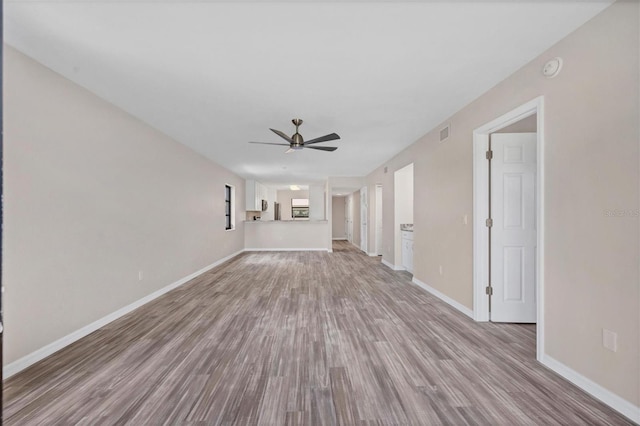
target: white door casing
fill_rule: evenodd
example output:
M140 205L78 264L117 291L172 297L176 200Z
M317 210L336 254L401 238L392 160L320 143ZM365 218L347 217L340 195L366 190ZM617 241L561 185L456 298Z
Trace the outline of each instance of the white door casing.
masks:
M361 228L360 247L366 254L368 251L367 249L368 247L368 196L367 187L365 186L360 189L360 199L361 207L360 211L361 215Z
M375 200L375 254L379 256L383 254L382 243L382 192L382 185L376 185Z
M536 114L537 145L536 184L537 253L536 258L536 295L537 311L536 334L536 359L544 364L545 356L545 311L544 307L545 295L545 156L545 107L544 96L538 96L473 130L473 195L473 271L473 317L475 321L489 321L489 297L485 291L488 284L488 232L485 221L487 217L489 201L487 181L489 177L486 153L488 146L489 135L498 131L531 115Z
M353 242L353 230L352 211L351 204L352 200L352 196L350 195L345 198L345 215L346 227L347 239L349 242Z
M493 225L491 231L491 284L493 288L493 294L491 298L491 321L498 322L536 323L536 141L537 137L536 133L516 133L514 134L492 134L491 141L493 156L491 163L491 196Z

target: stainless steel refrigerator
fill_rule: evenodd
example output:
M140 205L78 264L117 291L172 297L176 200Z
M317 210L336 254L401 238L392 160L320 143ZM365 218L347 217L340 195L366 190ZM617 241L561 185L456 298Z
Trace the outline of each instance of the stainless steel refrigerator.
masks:
M274 202L274 220L281 220L281 214L280 207L280 203L276 202Z

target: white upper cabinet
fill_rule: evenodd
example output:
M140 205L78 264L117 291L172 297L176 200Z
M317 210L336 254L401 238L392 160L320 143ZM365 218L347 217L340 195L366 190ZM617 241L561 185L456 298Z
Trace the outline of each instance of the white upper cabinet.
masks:
M266 187L258 182L254 180L246 180L246 198L245 211L262 211L262 200L266 200L268 197L268 191Z

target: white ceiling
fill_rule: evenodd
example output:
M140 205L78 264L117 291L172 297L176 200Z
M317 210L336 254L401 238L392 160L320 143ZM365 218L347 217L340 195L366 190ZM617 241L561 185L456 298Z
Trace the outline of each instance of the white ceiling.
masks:
M458 2L315 2L115 1L5 0L5 41L12 46L243 177L282 183L309 183L331 176L363 176L377 167L605 8L611 1ZM284 155L285 147L253 145L247 141L282 142L269 127L293 134L292 117L303 118L301 133L307 140L335 131L343 139L322 144L340 146L334 153L306 150Z

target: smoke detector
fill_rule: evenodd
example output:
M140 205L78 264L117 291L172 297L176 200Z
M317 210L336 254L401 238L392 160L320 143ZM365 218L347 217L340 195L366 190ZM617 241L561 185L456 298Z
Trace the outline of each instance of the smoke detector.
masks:
M543 75L548 78L553 78L559 74L562 68L563 60L559 57L555 57L547 62L544 66L542 70Z

